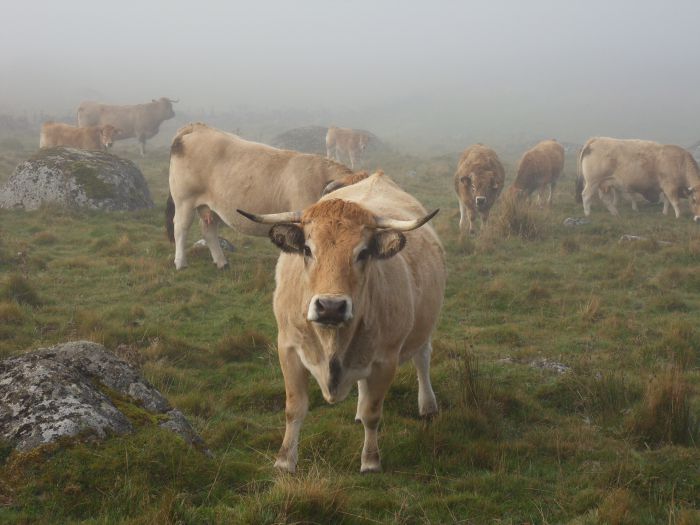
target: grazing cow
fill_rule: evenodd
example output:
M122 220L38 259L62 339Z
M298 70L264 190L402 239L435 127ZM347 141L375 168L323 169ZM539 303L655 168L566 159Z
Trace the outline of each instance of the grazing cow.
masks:
M42 124L40 136L40 148L48 148L62 146L86 150L107 150L113 145L114 135L120 131L110 125L106 125L99 127L94 126L90 127L81 128L62 123L46 122Z
M563 169L565 152L563 147L554 139L540 142L522 155L518 167L516 177L509 190L511 194L523 197L530 197L536 190L538 194L538 204L544 203L544 191L548 187L547 205L551 205L552 197L554 189Z
M340 162L340 152L344 152L349 158L352 170L354 168L355 162L364 151L369 141L369 136L363 132L347 128L329 127L326 137L327 158L331 158L331 151L334 151L336 161Z
M385 397L399 365L411 358L417 368L419 413L424 416L437 412L437 403L431 386L429 372L432 334L442 305L446 276L443 248L434 230L428 225L421 228L438 210L428 214L419 202L379 172L355 184L336 190L305 210L271 215L255 215L238 210L253 221L274 225L269 232L271 240L282 250L276 270L273 306L278 326L278 351L286 389L286 431L275 465L284 470L295 472L300 429L308 408L308 376L310 372L316 380L326 401L332 404L345 400L356 381L358 385L357 419L364 425L365 435L361 458L361 472L376 472L381 470L377 433Z
M267 145L251 142L200 123L184 125L177 133L171 145L169 184L171 193L166 211L166 227L170 240L175 242L175 267L180 269L186 266L185 245L188 230L197 211L201 218L202 233L217 267L222 268L228 264L218 241L218 228L220 221L247 234L266 235L267 229L244 219L234 211L239 207L246 207L260 213L272 213L292 209L302 209L317 201L325 187L331 182L353 174L349 168L320 156L277 149Z
M455 191L458 197L460 212L460 230L463 234L468 221L469 234L474 234L477 212L481 216L482 227L488 218L490 210L503 188L505 177L505 171L495 151L481 144L475 144L466 149L461 156L454 178Z
M120 132L115 136L115 140L121 140L135 137L140 143L141 155L145 155L145 141L156 135L162 122L175 116L171 105L178 101L163 97L150 103L135 105L108 105L90 101L82 102L77 109L77 118L79 127L102 126L109 124L117 128Z
M655 142L642 140L627 140L598 137L588 140L580 152L578 163L579 179L577 185L586 216L590 215L590 206L594 195L598 194L612 215L618 215L616 204L617 191L624 195L639 193L652 202L661 194L664 201L664 214L668 209L668 203L673 206L676 218L680 218L680 198L689 197L694 220L700 223L700 169L691 154L682 148L674 145L663 145Z

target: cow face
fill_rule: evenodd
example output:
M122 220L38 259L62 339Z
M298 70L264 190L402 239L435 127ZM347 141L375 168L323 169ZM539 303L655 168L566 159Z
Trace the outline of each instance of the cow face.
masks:
M700 224L700 184L698 185L687 188L687 193L690 205L691 211L693 215L695 223Z
M116 136L121 131L109 124L100 128L100 140L105 149L110 149L112 146Z
M478 173L473 172L460 178L461 183L465 185L470 191L474 199L475 206L480 210L487 210L494 201L501 189L501 185L495 173L491 171L483 171Z
M167 120L175 117L175 114L173 110L172 103L177 101L175 101L165 97L162 97L156 101L154 98L153 102L157 104L160 110L160 115L163 120Z

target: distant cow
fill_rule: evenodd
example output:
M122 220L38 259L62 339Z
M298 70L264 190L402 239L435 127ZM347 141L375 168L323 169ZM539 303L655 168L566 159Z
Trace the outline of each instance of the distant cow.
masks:
M481 144L475 144L466 149L461 156L454 178L455 191L458 197L460 212L460 230L463 234L468 222L469 233L474 234L477 212L481 217L482 227L488 218L490 210L503 188L505 177L505 171L495 151Z
M612 215L618 215L616 204L616 192L627 194L639 193L649 200L662 193L667 202L673 206L676 218L680 217L680 199L688 196L695 222L700 222L700 170L697 163L689 152L675 145L663 145L655 142L643 140L627 140L600 137L589 139L581 150L578 162L580 194L585 213L588 217L593 196L598 194ZM669 208L665 201L664 212ZM613 195L605 197L612 191Z
M218 241L218 227L221 222L244 233L264 236L268 230L245 219L234 211L240 206L259 213L273 213L293 209L302 209L317 201L326 186L353 173L349 168L320 156L279 149L249 141L199 123L187 125L178 130L171 147L169 182L171 196L168 200L166 226L170 240L175 242L175 267L180 269L186 266L185 245L187 233L197 211L200 215L203 236L219 269L228 264Z
M537 190L538 194L538 203L544 203L544 192L548 187L549 191L546 201L550 206L554 189L563 170L565 153L563 147L556 140L546 140L539 143L523 154L518 166L516 178L508 191L514 195L528 197Z
M417 370L419 414L426 416L437 412L438 408L430 380L431 337L442 306L446 277L444 253L435 231L426 223L438 211L428 214L417 200L403 191L386 176L377 173L355 184L336 190L304 210L270 215L256 215L240 211L252 220L272 225L269 238L282 250L276 269L273 306L278 328L278 351L286 388L286 432L274 466L294 473L297 463L300 428L308 410L308 377L310 372L316 380L326 401L333 404L344 400L357 382L358 386L357 420L362 422L365 432L361 461L361 472L381 471L377 432L382 414L384 400L400 364L411 358Z
M150 103L134 105L109 105L87 101L80 104L77 110L78 125L82 127L112 125L118 129L119 133L115 136L115 140L121 140L135 137L140 143L141 155L145 155L145 141L156 135L162 122L175 116L171 105L177 101L163 97Z
M90 127L81 128L62 123L47 122L42 124L40 136L40 148L47 148L61 146L69 147L86 150L105 150L110 148L113 143L113 137L119 131L111 125L98 127L94 126Z
M354 169L355 162L364 151L369 141L369 136L363 132L347 128L329 127L326 137L326 141L327 157L332 159L331 152L334 151L336 161L340 162L340 151L349 157L351 168Z

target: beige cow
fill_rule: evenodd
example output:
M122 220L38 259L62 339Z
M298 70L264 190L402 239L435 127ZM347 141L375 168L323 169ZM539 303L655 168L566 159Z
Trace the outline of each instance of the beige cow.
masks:
M385 397L400 364L412 358L417 370L419 414L426 416L438 410L430 379L431 335L435 327L443 301L446 273L443 249L434 230L426 223L438 211L428 214L416 199L406 193L380 172L352 185L334 191L303 211L266 215L242 214L257 222L273 224L269 237L282 251L277 264L273 305L278 327L278 350L286 388L286 431L275 465L283 470L295 472L300 429L308 408L308 377L310 372L316 380L326 401L333 404L345 400L354 384L358 384L358 401L356 417L364 425L365 437L361 457L361 472L381 471L377 432Z
M599 137L588 140L580 152L578 163L580 197L586 216L590 215L590 208L593 196L598 194L612 215L618 215L616 204L617 191L624 195L638 193L653 201L662 193L664 201L664 214L668 209L668 203L673 206L676 218L680 217L680 199L688 197L695 222L700 222L700 169L690 153L676 145L663 145L655 142L643 140L627 140Z
M320 156L279 149L246 140L199 123L185 125L177 133L171 145L169 184L171 193L166 210L166 230L171 241L175 243L175 267L180 269L186 266L185 244L188 231L197 211L201 218L202 233L216 265L221 269L228 264L218 241L218 227L221 222L244 233L262 235L267 234L267 228L252 224L234 211L240 206L260 213L272 213L292 209L302 209L316 201L329 183L352 174L350 169Z
M46 122L42 124L40 135L40 148L48 148L61 146L87 150L106 150L112 147L114 136L119 131L111 125L107 125L100 127L93 127L81 128L62 123Z
M119 133L115 136L115 140L121 140L131 138L136 138L140 144L141 155L145 155L145 146L146 140L156 135L162 122L175 116L171 105L179 101L163 97L150 103L134 105L110 105L89 101L82 102L77 109L77 118L79 127L112 125L118 129Z
M458 197L460 212L460 230L463 234L468 225L469 234L475 233L475 226L478 213L481 218L482 226L488 218L490 210L503 188L505 179L505 171L495 151L488 147L481 144L475 144L466 149L461 156L454 178L455 191Z
M347 155L350 161L351 168L354 169L355 164L366 148L369 141L369 136L363 132L347 128L329 127L326 137L327 158L332 158L331 153L333 150L335 156L335 160L340 162L340 153Z
M509 189L510 193L516 196L529 197L536 191L538 195L538 203L544 203L544 193L548 188L549 192L546 199L547 205L551 205L553 192L557 182L563 170L565 157L564 148L554 139L542 141L523 154L519 162L515 180Z

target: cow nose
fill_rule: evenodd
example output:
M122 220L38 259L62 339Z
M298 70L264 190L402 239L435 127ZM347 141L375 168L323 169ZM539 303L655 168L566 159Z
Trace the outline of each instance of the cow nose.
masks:
M477 196L475 200L477 206L483 206L486 202L486 197L482 196Z
M695 217L694 215L694 222L696 223L700 223L700 215L696 215Z
M347 302L345 299L328 298L318 298L315 305L317 316L317 321L328 324L338 324L346 320Z

